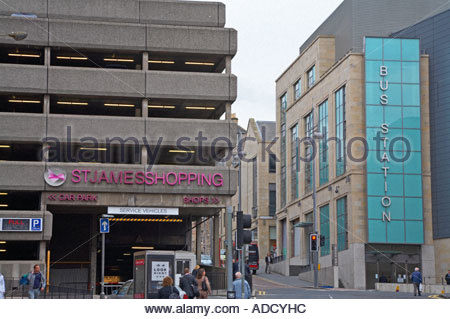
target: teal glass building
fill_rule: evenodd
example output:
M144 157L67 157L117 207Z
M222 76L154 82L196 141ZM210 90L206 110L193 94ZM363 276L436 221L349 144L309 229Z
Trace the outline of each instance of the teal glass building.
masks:
M389 244L424 244L422 184L422 172L420 96L420 44L418 39L378 38L367 37L365 41L366 97L366 133L368 146L367 171L368 243Z

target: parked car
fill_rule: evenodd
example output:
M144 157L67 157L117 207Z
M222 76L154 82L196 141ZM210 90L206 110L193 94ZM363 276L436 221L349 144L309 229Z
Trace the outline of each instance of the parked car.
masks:
M115 299L133 299L134 289L134 280L132 279L127 281L117 290L113 291L111 296L108 298ZM188 299L187 295L179 286L175 286L180 293L180 299Z
M213 262L212 261L211 256L207 255L203 255L202 253L201 258L201 265L209 266L213 266Z

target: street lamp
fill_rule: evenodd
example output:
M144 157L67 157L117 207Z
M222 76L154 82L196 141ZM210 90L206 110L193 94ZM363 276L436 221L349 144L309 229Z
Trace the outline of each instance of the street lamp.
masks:
M318 230L317 229L317 220L316 197L316 170L315 157L311 160L313 161L312 166L312 181L313 195L312 193L313 199L313 232L317 234ZM314 278L314 288L318 288L318 251L313 251ZM319 131L314 131L312 135L312 139L315 144L315 139L322 139L324 135Z
M11 32L7 34L0 34L0 36L7 36L12 38L16 41L20 41L25 39L29 35L25 32Z

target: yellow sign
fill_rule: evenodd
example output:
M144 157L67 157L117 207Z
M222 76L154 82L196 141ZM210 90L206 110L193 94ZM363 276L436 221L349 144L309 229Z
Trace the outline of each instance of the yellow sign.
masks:
M120 282L120 276L105 276L104 278L104 282L106 283L113 284L111 283L116 283Z

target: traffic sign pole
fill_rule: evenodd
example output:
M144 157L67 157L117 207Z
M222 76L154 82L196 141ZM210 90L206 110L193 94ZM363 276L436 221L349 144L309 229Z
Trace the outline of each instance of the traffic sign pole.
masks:
M102 236L102 245L101 270L101 290L100 297L101 299L105 299L104 283L105 271L105 234L103 231Z
M105 299L104 281L105 273L105 233L109 233L109 229L110 227L109 223L109 219L104 217L105 218L100 218L100 232L102 235L102 247L101 252L102 250L101 265L101 290L100 297L101 299Z

